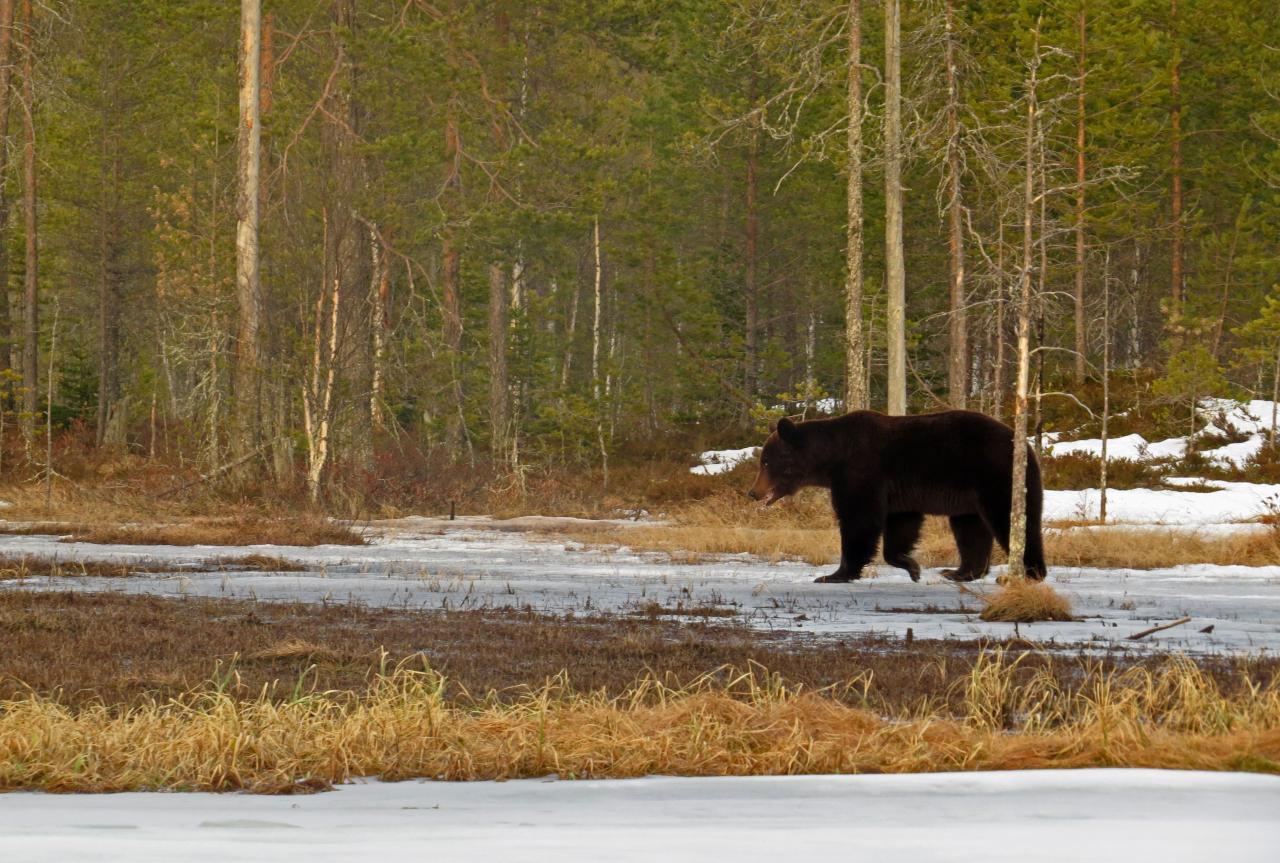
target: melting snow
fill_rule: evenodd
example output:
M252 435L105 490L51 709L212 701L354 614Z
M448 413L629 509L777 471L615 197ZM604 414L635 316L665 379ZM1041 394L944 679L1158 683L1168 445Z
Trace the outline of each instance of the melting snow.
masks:
M0 860L190 861L269 860L275 863L323 863L354 860L527 860L701 861L729 856L738 861L862 859L893 863L932 860L992 863L1007 861L1159 860L1163 863L1201 863L1227 855L1235 863L1273 862L1280 843L1280 781L1268 775L1086 768L1082 770L936 774L688 778L659 777L604 781L525 780L502 782L358 782L321 795L264 797L241 794L128 793L100 795L0 794Z

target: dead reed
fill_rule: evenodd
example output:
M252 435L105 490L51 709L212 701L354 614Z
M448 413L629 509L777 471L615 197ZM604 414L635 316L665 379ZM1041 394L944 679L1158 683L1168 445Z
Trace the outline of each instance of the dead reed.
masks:
M1049 584L1024 578L1013 578L1005 581L994 593L986 594L970 591L985 604L979 616L986 621L1029 623L1044 621L1068 621L1072 619L1070 603L1065 597L1055 591Z
M283 700L264 694L244 701L230 695L232 672L178 699L149 701L124 710L96 702L76 710L35 694L0 703L0 788L103 792L142 789L293 791L320 788L358 776L476 780L558 775L575 778L631 777L653 774L706 776L1128 766L1280 772L1280 692L1274 683L1250 685L1228 695L1190 661L1172 660L1153 670L1089 671L1077 686L1064 688L1054 676L1035 673L1023 684L1014 683L1017 662L999 653L983 656L964 683L961 714L884 716L833 697L829 691L792 690L763 668L723 669L676 690L648 677L618 696L575 692L564 675L511 701L484 696L465 705L445 698L445 678L429 669L385 668L364 694L297 690ZM848 684L868 691L875 683L865 675Z

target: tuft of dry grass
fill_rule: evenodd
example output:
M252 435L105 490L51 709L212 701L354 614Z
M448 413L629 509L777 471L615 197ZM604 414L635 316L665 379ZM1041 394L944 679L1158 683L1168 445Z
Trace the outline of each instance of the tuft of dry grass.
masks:
M985 605L979 616L982 620L1021 623L1029 623L1045 621L1068 621L1072 619L1070 602L1046 583L1023 578L1007 579L993 594L975 593Z
M227 693L227 677L171 700L153 699L123 711L100 703L72 709L35 694L0 703L0 788L106 792L149 789L289 791L319 789L358 776L471 780L530 777L619 778L657 774L702 776L934 771L1129 766L1280 772L1280 692L1274 684L1249 686L1227 696L1199 668L1184 660L1171 660L1156 669L1109 673L1093 668L1077 686L1065 690L1055 677L1035 674L1026 683L1011 685L1017 662L998 653L983 655L963 685L963 713L953 718L925 715L888 717L832 697L830 692L791 689L764 668L722 669L676 689L648 676L617 696L575 691L564 675L509 701L485 696L464 704L445 698L446 678L430 669L404 665L379 673L365 694L302 691L283 701L263 695L241 700ZM869 689L869 677L855 683Z
M325 646L298 638L291 638L250 653L245 658L252 662L291 663L297 662L335 664L343 661L344 657L338 652Z
M192 546L198 545L221 546L264 545L312 546L329 544L340 545L362 545L366 543L362 533L353 526L321 517L278 517L243 514L229 517L201 517L182 521L146 524L130 523L88 523L34 522L0 523L0 533L31 535L46 534L62 536L63 541L102 544Z

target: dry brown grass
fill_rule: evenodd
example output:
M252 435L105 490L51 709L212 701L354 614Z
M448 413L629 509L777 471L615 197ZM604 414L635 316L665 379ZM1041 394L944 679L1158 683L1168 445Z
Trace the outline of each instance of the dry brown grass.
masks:
M280 792L319 788L358 776L471 780L545 776L608 778L657 774L711 776L1129 766L1280 772L1280 692L1274 685L1249 687L1227 696L1200 669L1185 661L1116 674L1093 670L1078 687L1065 691L1054 677L1037 675L1023 685L1010 685L1012 661L998 654L983 656L964 685L964 711L959 717L884 716L821 693L790 689L765 669L721 669L677 690L650 676L618 696L575 691L565 676L508 701L482 697L466 705L445 698L446 680L429 669L403 666L378 675L366 693L300 692L283 701L265 696L239 700L226 692L226 678L174 699L149 701L123 711L101 703L73 709L34 694L0 704L0 789L101 792L159 788ZM853 683L868 689L874 682L862 677Z
M223 546L260 545L314 546L327 544L346 545L364 545L363 533L352 526L321 517L285 517L245 514L227 517L198 517L175 522L148 523L98 523L34 522L0 523L0 533L59 535L64 541L103 544L193 546L198 545Z
M69 577L124 578L138 574L175 572L184 568L173 563L59 560L55 558L40 556L0 556L0 580L19 580L37 577ZM302 571L306 568L295 562L272 556L255 554L241 556L216 558L203 565L208 569L221 570L271 572Z
M1046 583L1023 578L1008 579L993 594L983 594L970 591L985 604L979 616L982 620L1021 623L1030 623L1044 621L1068 621L1072 619L1070 602Z

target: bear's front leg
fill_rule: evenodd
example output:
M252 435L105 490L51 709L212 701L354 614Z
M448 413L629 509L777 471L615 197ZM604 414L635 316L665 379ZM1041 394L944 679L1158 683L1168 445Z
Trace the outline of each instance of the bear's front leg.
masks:
M860 579L863 568L870 562L873 557L880 538L881 528L877 525L849 525L842 521L840 530L842 551L840 566L835 572L815 579L815 583L846 583Z

